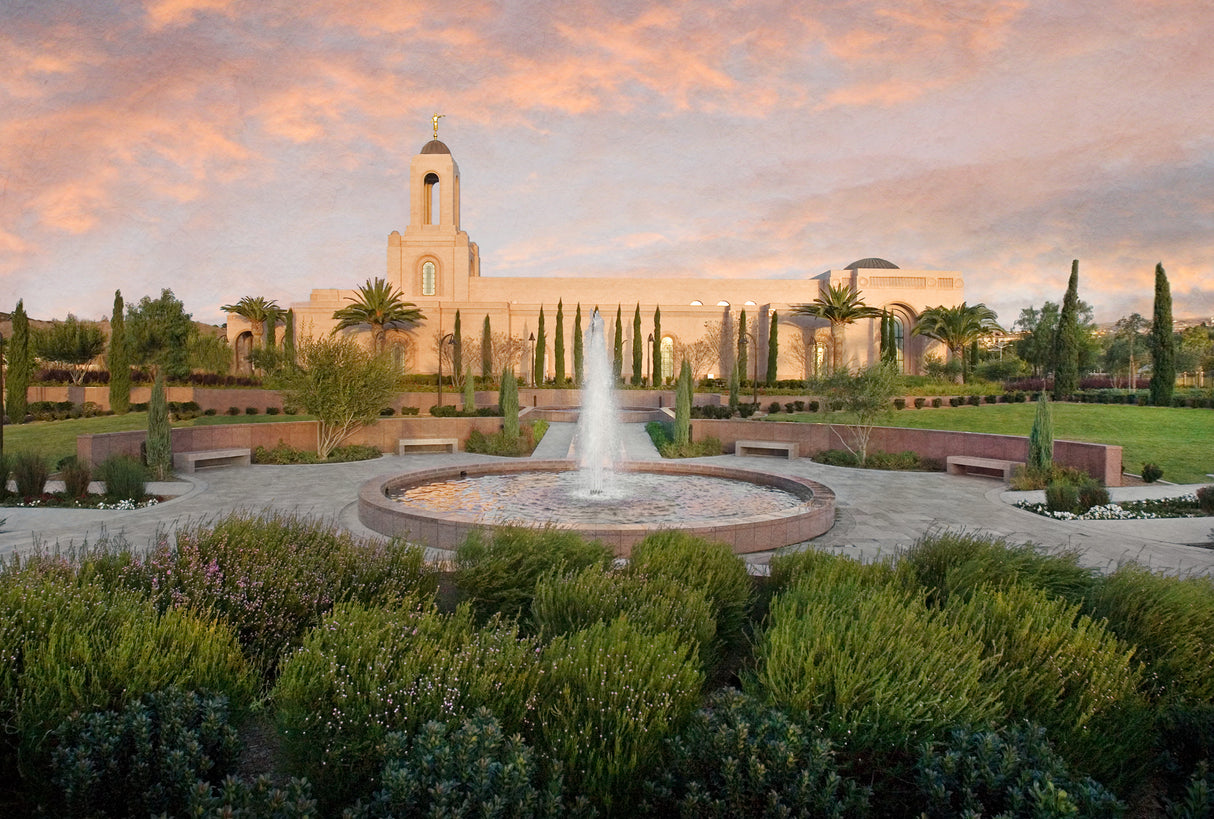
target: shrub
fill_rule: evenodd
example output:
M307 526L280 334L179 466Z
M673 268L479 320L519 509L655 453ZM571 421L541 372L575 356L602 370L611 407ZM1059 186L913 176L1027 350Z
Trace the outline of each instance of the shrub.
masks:
M1196 495L1198 505L1202 512L1208 515L1214 515L1214 484L1197 488Z
M471 602L476 612L484 619L497 612L508 618L516 618L529 610L538 579L548 572L575 572L591 566L608 566L613 556L607 547L596 541L587 542L579 534L554 528L532 529L517 527L498 527L487 532L479 531L470 535L456 551L454 577L457 587Z
M240 414L239 408L234 406L230 406L227 411L226 414L230 416L236 416ZM131 408L134 409L134 407Z
M45 457L38 453L26 451L17 452L11 463L12 476L16 486L16 494L23 498L36 498L42 496L45 491L45 486L50 474L49 464Z
M887 585L895 581L895 576L888 564L879 562L866 564L851 558L810 548L789 554L776 554L770 562L770 575L772 587L777 591L788 589L803 577L810 575L825 575L830 579L821 582L856 582L866 585L878 586Z
M906 398L895 398L893 402L897 410L902 410L906 408Z
M228 723L228 707L224 698L171 689L147 694L119 711L96 711L73 714L53 732L57 747L52 755L52 777L56 792L50 811L77 816L146 816L161 813L184 815L190 794L199 779L215 785L235 766L240 747L236 731Z
M258 407L253 406L249 406L245 408L245 414L249 416L253 416L259 414L260 410Z
M423 550L399 541L367 540L305 518L282 515L257 516L238 512L211 525L184 526L178 530L174 545L161 545L149 556L147 569L152 595L161 608L190 608L209 612L233 626L250 661L270 677L286 651L299 645L306 631L319 624L324 614L339 602L356 601L368 605L389 604L433 594L437 586L435 574L425 565Z
M609 815L628 815L645 777L653 775L664 739L677 731L696 706L703 680L692 648L672 632L653 634L639 630L623 616L608 624L596 623L572 635L556 637L543 651L540 697L545 707L538 715L540 740L552 759L561 764L575 791L586 794Z
M64 483L66 495L70 498L85 498L89 493L89 486L92 476L92 471L89 464L81 462L72 457L68 462L62 465L60 471L60 476Z
M855 454L849 450L843 449L833 449L818 452L813 456L813 460L826 465L856 467L859 465Z
M1035 726L1021 725L997 732L992 731L956 729L944 743L923 746L916 768L916 779L924 816L933 819L960 817L996 816L1008 819L1041 819L1080 816L1090 819L1121 817L1125 808L1110 792L1091 779L1071 777L1063 759L1054 752L1041 729Z
M981 403L981 397L978 395L970 395L965 398L965 403L971 406L979 406Z
M820 406L819 402L815 400L808 401L808 412L817 412Z
M1078 491L1074 484L1056 481L1049 484L1046 488L1046 508L1052 512L1075 512L1078 506Z
M266 408L265 413L272 416L280 414L280 408L271 406Z
M926 398L921 396L914 398L914 407L917 409L922 409L926 402Z
M377 775L384 761L386 735L394 731L418 732L426 722L460 719L485 706L510 734L519 731L534 717L538 647L494 619L486 629L478 629L467 606L462 606L450 617L439 615L430 605L397 605L391 608L370 608L353 602L338 605L285 662L272 695L277 707L276 717L292 767L310 778L328 808L348 802L354 797L370 796L381 783Z
M126 500L139 501L146 496L146 485L149 475L147 467L137 459L123 455L115 455L102 462L96 469L96 479L105 485L105 495L108 500Z
M1192 774L1179 801L1168 801L1166 815L1167 819L1203 819L1214 814L1214 778L1211 774L1208 761L1203 761Z
M660 455L665 458L681 458L714 456L722 454L723 448L720 440L713 436L707 436L697 441L689 441L685 444L667 443L658 447Z
M190 794L184 815L197 819L229 819L233 817L271 817L275 819L314 819L317 815L317 804L308 781L294 778L282 785L277 784L264 774L251 783L229 775L217 789L199 781Z
M379 413L381 417L390 417L395 416L396 412L395 408L391 407L384 407Z
M1163 470L1157 464L1151 463L1144 463L1142 467L1141 476L1146 483L1152 483L1162 478L1163 474Z
M1108 505L1110 501L1109 491L1095 480L1089 479L1080 484L1077 491L1077 507L1079 512L1086 512L1094 507Z
M258 464L288 465L293 464L314 464L319 462L318 456L313 452L296 448L286 444L281 439L274 448L270 449L260 445L254 448L252 455L252 462Z
M774 401L769 404L768 411L769 414L778 414L781 410L781 405L779 401Z
M533 750L517 735L507 737L497 719L487 709L479 709L469 717L455 723L428 722L414 735L394 731L386 737L386 759L379 778L383 787L368 801L357 804L347 815L352 819L389 819L400 816L424 816L461 817L506 816L521 819L538 819L545 817L588 816L594 814L583 800L566 805L560 776L544 776Z
M548 421L538 420L532 423L520 425L520 435L511 437L505 430L486 435L475 428L471 432L465 446L466 452L511 457L524 457L529 456L548 429Z
M203 413L203 415L210 417L217 415L217 410L214 408L207 408Z
M934 397L932 400L932 408L940 408L942 405L942 399L939 397Z
M325 463L339 463L378 459L384 455L377 447L363 444L353 444L343 446L333 447Z
M963 397L957 396L948 398L950 407L957 407L961 406L964 400Z
M786 712L731 689L723 689L694 714L689 724L679 734L667 740L664 769L660 777L646 783L640 814L663 817L692 816L719 819L766 816L849 817L867 814L869 790L839 775L830 743L793 721Z

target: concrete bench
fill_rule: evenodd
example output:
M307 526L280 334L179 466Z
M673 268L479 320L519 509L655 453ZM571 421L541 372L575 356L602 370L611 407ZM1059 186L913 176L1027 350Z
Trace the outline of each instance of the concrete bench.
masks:
M788 442L753 440L737 440L735 444L735 455L739 456L756 455L781 455L791 459L798 458L798 442Z
M173 460L174 469L179 472L194 473L198 468L207 467L240 466L249 466L251 462L251 450L247 448L173 453Z
M991 477L1000 477L1006 481L1010 480L1016 466L1022 466L1022 462L999 459L970 456L946 456L946 471L950 474L979 474Z
M459 449L459 438L412 438L412 439L398 439L398 455L404 455L408 452L437 452L456 453Z

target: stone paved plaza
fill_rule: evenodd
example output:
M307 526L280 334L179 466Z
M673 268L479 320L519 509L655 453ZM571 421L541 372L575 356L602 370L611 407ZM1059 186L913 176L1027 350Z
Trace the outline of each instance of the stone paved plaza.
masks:
M1129 521L1057 521L1015 508L1011 502L1035 494L1007 492L1000 482L984 477L863 470L827 466L804 459L722 456L702 460L738 467L806 477L830 486L838 497L836 526L810 544L867 560L896 552L931 530L945 528L1000 536L1012 542L1031 542L1051 550L1076 549L1087 566L1109 568L1128 558L1161 570L1203 573L1214 571L1214 518ZM150 492L178 497L157 506L135 511L113 511L5 508L0 513L8 521L0 530L0 555L29 551L39 544L46 547L92 544L104 537L119 537L141 549L182 523L210 520L236 510L288 512L326 519L360 535L374 535L357 518L358 486L371 478L447 464L472 463L501 459L463 453L394 456L350 464L233 467L204 470L171 484L152 484ZM562 457L572 441L573 425L555 423L537 450L536 457ZM658 457L639 423L625 425L625 456L630 460L648 460ZM1153 486L1110 489L1113 500L1182 494L1196 487ZM772 553L745 556L760 572ZM450 554L431 549L430 557L439 561Z

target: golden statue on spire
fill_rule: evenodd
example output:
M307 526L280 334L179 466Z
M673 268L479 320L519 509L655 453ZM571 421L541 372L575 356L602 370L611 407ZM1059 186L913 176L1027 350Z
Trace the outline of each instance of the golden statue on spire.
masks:
M433 132L433 139L436 140L438 139L438 120L446 116L443 114L436 113L432 116Z

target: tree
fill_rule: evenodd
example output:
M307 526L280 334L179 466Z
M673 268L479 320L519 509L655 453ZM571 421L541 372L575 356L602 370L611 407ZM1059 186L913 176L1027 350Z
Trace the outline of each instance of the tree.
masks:
M185 379L190 374L189 341L195 331L190 314L184 311L184 306L169 289L164 289L158 299L154 300L145 295L136 306L127 306L126 327L132 361L140 365L149 366L165 372L166 380Z
M773 311L770 318L765 383L770 386L777 380L778 362L778 313Z
M843 444L856 458L858 465L864 465L867 461L868 448L873 428L877 421L891 411L892 400L901 388L901 378L894 366L884 362L879 362L861 369L853 375L845 370L836 371L826 381L825 398L829 410L850 413L851 419L848 423L830 425L832 430ZM838 431L841 425L850 434L846 437Z
M977 341L980 337L1000 328L996 321L996 314L982 303L971 305L964 303L949 307L941 305L924 310L911 334L926 336L946 344L950 360L961 362L960 381L964 383L966 372L966 347Z
M463 347L460 310L457 309L455 316L453 332L453 356L452 371L455 377L457 378L464 374L463 357Z
M225 335L205 331L195 328L190 336L188 356L190 370L222 375L226 375L231 369L233 357ZM265 359L271 360L275 367L280 366L283 360L282 352L278 348L269 347L259 351L253 351L254 354L260 354Z
M641 384L643 375L643 355L640 308L638 303L634 316L633 325L632 364L632 382L634 386Z
M504 369L519 369L525 371L530 365L524 365L522 361L526 348L523 339L509 335L503 332L493 332L489 346L492 356L490 373L499 373Z
M651 386L658 387L663 384L663 377L661 355L661 322L660 307L655 307L654 320L653 340L651 354Z
M565 348L564 333L563 300L558 299L554 343L554 370L555 382L558 387L563 386L565 375Z
M745 382L748 362L748 350L747 319L746 310L742 309L740 313L737 336L736 361L740 379Z
M166 398L165 383L165 375L163 369L158 369L155 378L148 407L147 432L145 451L145 459L155 481L165 481L172 472L172 454L171 431Z
M33 353L40 359L67 369L74 384L81 384L88 366L105 348L105 339L100 327L92 322L81 322L73 315L69 314L64 322L55 321L50 328L33 331L30 336Z
M275 300L268 300L261 296L253 297L246 296L241 298L236 304L226 305L219 308L227 313L238 315L244 318L249 322L253 338L253 349L260 349L273 343L265 343L266 331L267 324L274 324L282 313Z
M413 303L405 302L402 293L382 278L368 279L358 290L356 296L347 298L350 304L334 312L333 318L338 322L333 332L365 325L371 327L374 352L382 352L386 346L387 329L411 329L424 320L424 315Z
M130 358L128 340L125 326L124 303L120 290L116 289L110 326L110 340L106 363L110 374L109 389L110 408L116 414L124 414L129 411L130 397Z
M518 438L520 430L519 425L519 408L518 385L512 369L507 368L502 371L499 389L499 403L503 416L503 430L507 437L514 439Z
M730 372L728 387L728 402L731 412L737 413L740 404L739 397L739 379L737 362L736 361Z
M1027 470L1032 473L1042 475L1046 474L1051 470L1053 461L1053 438L1052 415L1047 392L1043 389L1039 396L1034 420L1029 439L1029 450L1026 465Z
M895 334L895 319L892 313L883 310L881 333L880 356L882 361L893 364L897 363L898 352Z
M483 324L481 343L481 377L487 380L495 370L493 363L493 340L489 315L486 313Z
M466 367L463 388L463 410L469 414L476 410L474 382L472 377L471 364L469 363Z
M546 348L546 338L544 308L541 306L539 313L533 364L533 378L532 383L537 386L544 384L544 364Z
M296 357L295 320L295 315L293 309L288 309L285 314L285 318L283 344L283 353L284 363L289 367L295 365Z
M852 289L849 284L830 285L825 294L820 296L810 303L793 306L793 313L818 318L827 321L830 327L831 343L831 371L836 374L843 366L843 348L846 326L862 319L879 317L882 311L864 304L860 291Z
M1078 388L1079 374L1079 363L1078 270L1078 259L1072 261L1072 268L1059 316L1054 342L1054 358L1055 362L1053 396L1055 400L1062 400L1073 395Z
M622 307L617 304L617 312L613 344L614 353L613 358L613 372L614 382L618 384L622 382L623 352L623 342Z
M297 348L297 367L285 371L276 379L286 404L316 417L318 421L318 455L323 459L358 429L376 422L381 409L390 402L399 389L399 378L389 354L369 352L350 338L329 336L313 339L302 339Z
M676 392L676 410L674 426L674 442L676 446L685 446L690 440L690 429L691 409L693 398L693 381L691 367L688 361L684 360L681 365Z
M1171 404L1175 381L1175 342L1173 330L1172 303L1168 279L1161 263L1157 263L1155 271L1155 291L1153 317L1150 339L1150 347L1152 355L1152 372L1149 387L1152 405L1167 406Z
M576 308L573 330L573 359L574 377L576 385L581 386L583 380L584 358L584 342L581 329L582 319L580 301Z
M1060 313L1059 303L1048 301L1039 308L1023 308L1014 326L1021 332L1021 337L1014 345L1018 356L1031 366L1034 375L1042 376L1055 370L1055 349L1054 345ZM1078 319L1078 364L1080 372L1089 372L1099 363L1099 345L1096 338L1092 307L1080 299L1076 315Z
M23 305L23 300L18 300L11 316L12 330L10 339L7 345L7 374L5 382L7 410L12 421L20 424L28 413L27 395L28 387L32 377L33 359L31 352L29 320Z
M1118 320L1115 325L1116 337L1126 340L1128 351L1128 366L1129 388L1132 392L1137 389L1135 359L1134 351L1136 342L1139 338L1142 332L1148 328L1150 323L1142 316L1136 312Z

